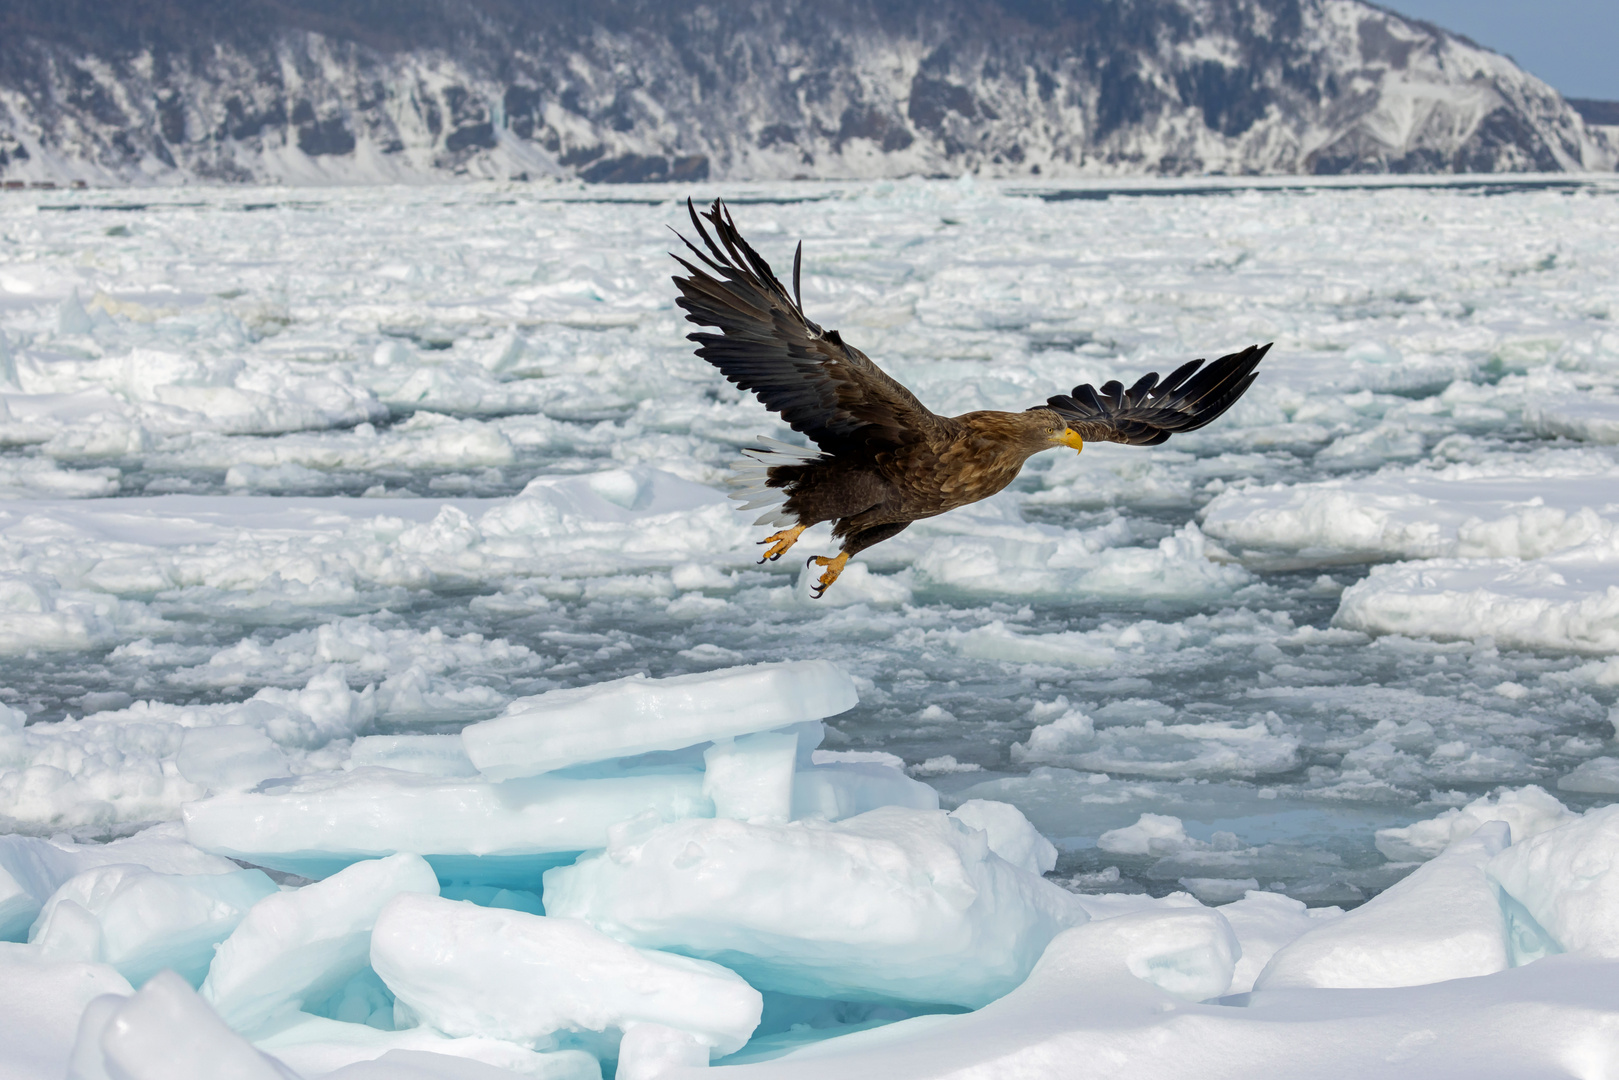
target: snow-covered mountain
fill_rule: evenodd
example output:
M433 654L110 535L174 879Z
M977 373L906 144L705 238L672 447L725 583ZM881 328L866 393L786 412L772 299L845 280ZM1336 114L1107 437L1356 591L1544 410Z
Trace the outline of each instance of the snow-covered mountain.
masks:
M587 7L562 0L252 1L228 6L200 0L107 5L84 0L11 0L0 14L0 177L8 180L356 182L444 177L578 176L590 181L868 177L943 174L1054 178L1125 174L1559 171L1614 168L1619 144L1509 59L1435 27L1356 0L753 0L602 0Z

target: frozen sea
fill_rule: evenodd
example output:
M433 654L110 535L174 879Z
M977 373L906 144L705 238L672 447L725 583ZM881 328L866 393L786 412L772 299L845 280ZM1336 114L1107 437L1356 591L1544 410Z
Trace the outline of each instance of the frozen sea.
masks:
M686 189L537 186L6 193L0 207L0 700L28 718L0 764L0 831L104 841L170 818L204 790L175 767L181 735L236 702L322 700L274 739L296 772L336 768L356 734L455 732L521 696L643 672L660 677L767 660L828 658L856 677L862 703L832 723L827 747L895 754L953 804L981 797L1017 804L1061 852L1055 877L1076 890L1235 897L1256 883L1314 904L1356 905L1411 870L1374 847L1374 831L1428 818L1498 789L1539 784L1579 811L1619 794L1619 771L1579 767L1614 753L1619 611L1619 184L1596 180L1489 185L1083 189L1065 193L957 182L716 186L758 249L784 271L803 238L805 309L864 350L938 412L1027 407L1080 382L1126 379L1259 342L1277 342L1248 396L1212 427L1149 450L1100 444L1036 457L1009 491L872 548L821 602L810 600L801 559L755 565L757 530L722 498L724 468L750 436L793 434L693 355L668 276ZM1179 818L1185 832L1137 853L1097 839L1149 813ZM823 526L796 553L832 552Z

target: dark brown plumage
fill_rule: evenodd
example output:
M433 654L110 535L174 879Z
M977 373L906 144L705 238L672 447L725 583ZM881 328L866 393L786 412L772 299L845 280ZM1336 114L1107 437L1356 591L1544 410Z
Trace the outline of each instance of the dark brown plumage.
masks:
M779 558L808 526L831 520L842 545L837 558L811 557L825 569L815 595L825 592L853 554L900 532L915 520L937 515L995 494L1015 478L1028 456L1061 445L1081 450L1084 440L1156 446L1174 433L1195 430L1217 418L1245 392L1269 346L1253 346L1204 366L1202 359L1186 363L1162 381L1152 372L1127 389L1116 380L1097 389L1086 383L1021 413L982 410L950 418L936 415L859 351L803 315L800 287L802 243L795 254L791 296L737 230L727 208L718 200L701 217L689 200L687 209L704 248L680 237L700 265L675 255L690 276L674 278L688 321L719 330L689 334L700 355L818 446L820 453L771 440L746 450L732 481L746 508L778 504L758 520L786 527L768 539L767 559Z

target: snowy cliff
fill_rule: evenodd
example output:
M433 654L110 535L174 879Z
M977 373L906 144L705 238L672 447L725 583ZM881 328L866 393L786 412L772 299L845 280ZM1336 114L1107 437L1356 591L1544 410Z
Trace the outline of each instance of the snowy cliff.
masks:
M1049 178L1125 174L1559 171L1614 168L1619 149L1609 133L1589 124L1553 90L1503 57L1437 28L1355 0L962 0L602 1L586 8L563 0L420 0L384 5L263 0L221 7L202 0L107 6L80 0L19 0L0 13L0 179L105 183L208 181L359 182L446 177L576 176L592 181L873 177L962 173Z

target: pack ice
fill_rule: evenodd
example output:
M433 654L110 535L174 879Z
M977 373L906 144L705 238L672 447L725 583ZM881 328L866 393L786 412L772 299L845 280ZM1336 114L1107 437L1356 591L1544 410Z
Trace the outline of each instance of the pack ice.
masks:
M1505 794L1378 837L1393 852L1432 860L1359 910L1336 916L1257 889L1223 909L1186 896L1077 896L1046 879L1057 853L1013 806L976 798L945 814L934 791L872 755L816 750L827 719L857 703L853 680L825 660L745 666L667 679L634 678L525 699L456 737L399 735L356 740L348 767L219 792L185 806L184 830L164 825L114 844L85 846L10 836L0 846L0 909L19 944L4 946L3 1016L19 1037L20 1076L205 1078L222 1061L243 1076L364 1076L369 1062L437 1076L488 1075L670 1077L710 1066L757 1077L1007 1075L1048 1054L1148 1056L1164 1075L1202 1075L1212 1039L1234 1060L1282 1062L1299 1075L1322 1031L1373 1074L1404 1046L1388 1016L1458 1054L1471 1038L1516 1039L1511 1055L1471 1075L1520 1075L1550 1061L1574 1022L1619 1031L1619 935L1611 901L1619 879L1619 829L1613 808L1575 815L1538 787ZM1101 839L1121 851L1188 839L1176 818L1150 815ZM1547 984L1517 969L1555 964L1572 997L1539 1021L1523 1019ZM1586 1036L1602 1061L1619 1056L1619 1036ZM281 886L245 863L293 874Z

